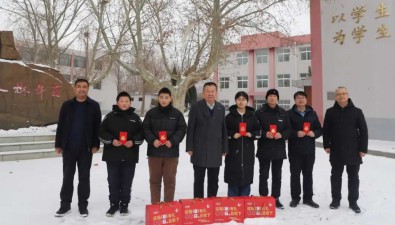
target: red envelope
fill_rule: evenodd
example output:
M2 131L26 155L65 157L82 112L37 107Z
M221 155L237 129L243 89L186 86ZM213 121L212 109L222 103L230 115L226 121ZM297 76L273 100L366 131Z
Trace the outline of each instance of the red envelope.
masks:
M276 213L276 205L275 200L273 197L267 196L259 196L255 197L253 196L251 197L245 197L244 199L245 211L245 218L252 218L265 217L274 218Z
M309 122L305 122L303 125L303 130L306 134L310 132L310 123Z
M119 140L123 145L127 142L127 138L128 136L127 132L123 132L121 131L119 135Z
M271 132L273 137L274 137L277 132L277 125L270 125L269 129L271 129L269 131Z
M151 205L147 205L146 208L146 225L176 225L183 224L183 214L182 207L181 203L177 202L170 202L166 203L162 203Z
M159 131L159 141L163 144L164 144L168 141L167 136L167 132L165 131Z
M239 134L242 136L246 136L247 130L247 124L245 122L241 122L240 124L239 122Z

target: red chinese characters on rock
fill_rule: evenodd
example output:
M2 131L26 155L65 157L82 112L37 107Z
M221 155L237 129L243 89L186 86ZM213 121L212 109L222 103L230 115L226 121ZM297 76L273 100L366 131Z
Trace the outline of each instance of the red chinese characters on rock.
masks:
M61 90L62 86L57 84L53 84L51 88L52 88L52 97L60 97L61 95Z
M31 94L27 85L26 85L22 82L17 82L15 86L13 88L15 94L21 94L24 96L28 96L26 95ZM35 88L33 93L38 96L39 96L41 101L44 100L44 96L46 89L44 85L40 83L38 83ZM62 86L58 84L52 84L51 88L52 92L52 97L61 97L61 90Z
M28 87L27 86L22 83L24 82L19 82L12 88L14 89L14 93L19 94L23 94L23 96L27 96L26 95L31 93L28 91Z
M36 95L39 95L40 96L40 100L43 100L43 94L45 91L44 85L40 84L38 84L35 90Z

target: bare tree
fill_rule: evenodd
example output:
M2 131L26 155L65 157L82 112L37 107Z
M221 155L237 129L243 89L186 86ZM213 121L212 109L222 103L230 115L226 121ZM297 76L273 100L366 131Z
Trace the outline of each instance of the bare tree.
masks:
M46 64L54 68L57 64L59 53L63 50L67 49L70 44L74 41L77 36L76 33L81 22L84 21L84 18L90 16L83 10L86 0L10 0L7 4L3 4L0 9L9 12L13 17L13 21L18 24L19 27L28 32L31 41L35 50L39 50L42 45L46 53ZM38 55L37 51L34 55ZM35 57L35 61L37 61L37 57Z
M174 97L174 105L182 111L187 90L195 84L210 77L221 59L225 57L225 45L231 42L237 36L251 32L261 32L279 30L286 32L283 22L273 14L280 11L284 15L290 7L289 3L302 0L204 0L104 0L98 1L88 0L91 9L98 22L105 43L108 50L122 67L132 74L141 76L145 81L159 88L165 86L172 90ZM161 65L161 71L163 79L157 79L157 74L150 68L151 64L147 63L153 57L161 60L154 62ZM122 43L122 48L114 49L114 43ZM171 79L176 80L175 86L171 83ZM172 73L175 66L177 73Z

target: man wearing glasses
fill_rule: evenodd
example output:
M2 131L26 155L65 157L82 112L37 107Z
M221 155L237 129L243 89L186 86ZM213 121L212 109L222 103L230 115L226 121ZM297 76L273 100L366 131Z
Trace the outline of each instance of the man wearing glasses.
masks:
M333 107L327 109L325 116L323 128L323 133L324 149L330 156L330 162L332 167L331 172L331 181L332 201L330 205L330 209L336 209L340 206L342 179L342 175L345 165L348 175L348 194L349 208L356 213L360 213L361 211L357 203L359 196L359 170L362 163L362 157L364 157L368 149L368 130L364 115L361 109L355 107L348 94L347 88L343 87L338 87L335 92L336 96L336 101Z

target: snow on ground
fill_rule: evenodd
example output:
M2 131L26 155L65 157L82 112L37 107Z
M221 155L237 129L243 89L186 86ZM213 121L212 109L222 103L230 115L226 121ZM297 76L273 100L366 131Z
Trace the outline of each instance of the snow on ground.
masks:
M132 189L131 214L125 217L117 215L112 218L106 218L105 213L109 207L108 196L106 165L101 160L101 154L95 154L91 172L91 194L89 207L90 215L86 218L81 218L78 213L76 193L76 184L72 206L72 213L58 219L53 216L59 207L59 193L62 181L62 161L61 157L55 158L6 162L0 162L0 225L7 225L72 225L76 224L93 225L124 225L145 224L145 205L149 204L150 198L149 190L148 165L146 158L146 142L141 148L140 161L137 167ZM395 177L388 174L395 170L395 164L393 159L368 155L364 159L364 163L361 167L360 176L360 197L359 204L362 210L361 214L356 214L348 208L347 195L347 180L345 172L343 181L343 198L340 209L334 210L329 209L330 198L330 166L327 155L322 148L317 148L317 154L314 173L314 200L321 206L318 210L301 204L296 208L290 208L288 205L290 201L289 166L288 161L284 160L283 171L283 183L281 200L287 208L278 211L275 219L247 219L244 224L255 225L269 224L278 225L286 224L299 225L314 225L318 224L341 225L388 225L393 224L393 210L395 206ZM184 146L181 151L177 176L176 199L193 197L193 169ZM227 186L223 181L223 167L221 167L219 196L226 196ZM251 194L258 195L258 163L256 160L255 176ZM180 145L185 146L185 142Z

